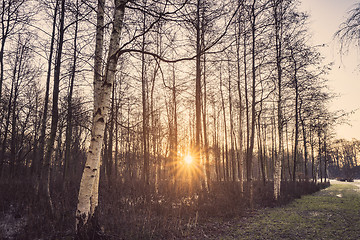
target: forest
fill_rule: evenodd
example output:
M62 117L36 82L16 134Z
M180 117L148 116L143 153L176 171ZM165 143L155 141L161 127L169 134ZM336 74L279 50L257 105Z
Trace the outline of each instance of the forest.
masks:
M307 14L299 9L300 0L223 0L219 1L197 0L1 0L0 5L1 28L0 59L0 218L13 215L22 230L0 231L6 239L185 239L199 222L214 218L229 218L245 215L256 208L277 206L327 186L329 178L353 179L359 177L360 140L336 139L334 127L345 122L348 114L341 110L331 112L328 105L336 95L328 89L327 77L333 63L326 63L319 50L322 46L312 44Z

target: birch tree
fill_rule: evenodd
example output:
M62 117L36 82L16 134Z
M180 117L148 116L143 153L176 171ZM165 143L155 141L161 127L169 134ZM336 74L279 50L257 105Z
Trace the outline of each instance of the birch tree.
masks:
M110 105L112 86L114 82L117 63L119 57L116 53L119 48L121 33L127 0L114 0L113 27L111 34L108 54L108 58L106 62L105 71L103 76L101 76L101 62L103 46L103 39L104 31L103 27L104 23L104 10L105 0L99 0L98 3L95 57L94 78L94 113L92 126L91 139L85 166L80 185L76 215L77 217L77 226L81 218L86 223L89 218L93 215L98 204L98 194L100 167L100 160L108 109Z
M277 89L278 93L277 100L277 115L278 137L279 141L278 142L278 156L274 163L274 197L276 200L280 196L281 176L281 170L283 158L283 128L284 122L283 124L282 102L282 84L283 86L282 79L282 45L283 23L282 18L283 20L283 4L281 0L280 1L274 0L273 3L274 28L275 32L275 41L276 59L277 81Z

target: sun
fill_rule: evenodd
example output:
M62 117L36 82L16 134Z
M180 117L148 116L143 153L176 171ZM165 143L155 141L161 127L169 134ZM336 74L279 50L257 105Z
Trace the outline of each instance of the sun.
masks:
M193 161L193 159L191 155L186 155L184 158L185 163L189 165L191 165Z

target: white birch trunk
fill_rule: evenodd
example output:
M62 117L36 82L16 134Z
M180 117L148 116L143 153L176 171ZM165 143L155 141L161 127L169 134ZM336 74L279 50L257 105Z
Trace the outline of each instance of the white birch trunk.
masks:
M274 175L274 197L277 201L280 196L281 178L281 164L282 162L280 157L279 156L276 160L275 158Z
M85 224L87 221L93 214L98 204L98 195L100 171L100 163L101 153L104 137L105 126L107 119L107 115L110 104L112 90L112 86L114 82L118 58L115 54L119 47L122 25L124 17L125 5L127 1L123 0L114 0L115 5L113 27L111 35L110 43L104 78L102 79L98 72L95 72L94 83L94 115L93 119L91 141L80 185L76 215L77 217L76 228L81 217ZM97 38L97 44L103 44L103 41ZM97 31L103 31L102 27L98 26ZM102 68L98 66L95 66L96 71ZM99 59L95 59L95 63L99 63ZM100 9L100 14L104 14L102 9ZM99 2L99 8L103 7ZM102 46L99 46L102 50Z
M282 90L282 52L283 30L283 16L284 12L283 6L283 2L274 2L274 7L275 33L276 61L277 65L278 95L277 105L278 115L278 134L279 138L278 153L278 157L275 158L274 167L274 176L273 174L274 182L274 197L276 201L280 197L281 179L281 171L283 158L284 154L283 149L283 116L282 107L283 103L282 96L283 95Z

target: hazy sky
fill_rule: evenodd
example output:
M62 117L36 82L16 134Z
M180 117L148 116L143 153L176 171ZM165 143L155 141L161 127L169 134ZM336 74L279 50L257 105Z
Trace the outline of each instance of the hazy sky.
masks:
M300 8L310 14L309 25L312 36L312 44L327 44L327 47L322 48L321 51L325 57L325 62L334 62L333 68L328 76L330 89L341 96L332 101L330 109L332 110L343 109L348 112L359 109L356 113L350 116L349 121L350 125L342 125L336 127L337 137L349 139L354 138L360 139L360 64L359 49L354 46L350 48L349 54L340 57L339 50L339 43L333 39L334 34L338 29L340 24L346 19L348 11L360 0L300 0L302 3Z

